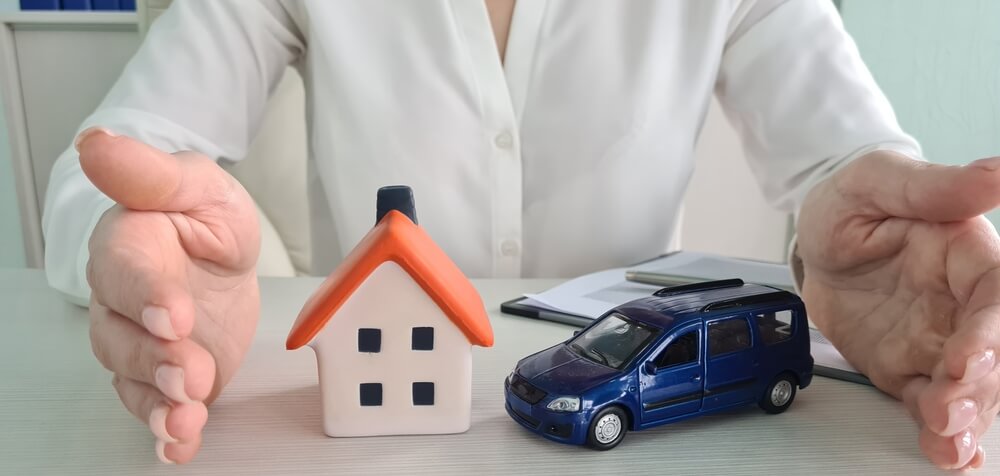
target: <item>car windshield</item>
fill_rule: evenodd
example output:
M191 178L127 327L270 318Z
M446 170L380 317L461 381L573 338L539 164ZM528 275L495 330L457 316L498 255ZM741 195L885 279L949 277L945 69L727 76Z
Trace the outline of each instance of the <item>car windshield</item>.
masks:
M579 355L590 360L615 369L620 370L647 346L657 332L654 328L632 320L618 313L614 313L605 318L595 325L581 333L569 342L569 347Z

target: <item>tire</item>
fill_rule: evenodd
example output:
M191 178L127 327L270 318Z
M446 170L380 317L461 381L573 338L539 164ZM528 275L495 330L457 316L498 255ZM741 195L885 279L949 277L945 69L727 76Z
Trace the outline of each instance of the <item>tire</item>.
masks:
M759 406L768 413L773 414L778 414L783 412L789 408L793 401L796 394L797 385L797 379L792 375L788 373L782 373L776 377L766 389L759 401Z
M628 418L626 413L621 407L615 406L611 406L600 411L593 417L589 426L587 436L587 446L597 450L604 451L612 449L618 445L624 438L628 430Z

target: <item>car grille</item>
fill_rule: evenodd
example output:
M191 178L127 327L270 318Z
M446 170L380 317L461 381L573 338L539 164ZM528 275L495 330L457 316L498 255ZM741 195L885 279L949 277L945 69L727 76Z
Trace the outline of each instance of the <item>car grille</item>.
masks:
M521 399L530 404L533 405L542 400L547 394L547 393L530 384L519 375L515 374L511 380L510 379L509 385L512 392Z
M514 413L532 428L537 428L540 423L540 421L522 412L515 409L512 409Z

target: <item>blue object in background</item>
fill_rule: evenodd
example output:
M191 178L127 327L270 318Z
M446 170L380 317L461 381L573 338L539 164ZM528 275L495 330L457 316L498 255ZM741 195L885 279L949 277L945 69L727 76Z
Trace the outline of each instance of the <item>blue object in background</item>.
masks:
M59 0L20 0L20 6L21 10L59 10L60 8Z
M135 0L20 0L20 9L26 11L51 10L82 11L96 10L103 11L136 11L136 4Z
M93 10L110 11L115 11L120 10L120 4L119 0L92 0L92 6Z
M61 0L61 10L91 10L91 0Z

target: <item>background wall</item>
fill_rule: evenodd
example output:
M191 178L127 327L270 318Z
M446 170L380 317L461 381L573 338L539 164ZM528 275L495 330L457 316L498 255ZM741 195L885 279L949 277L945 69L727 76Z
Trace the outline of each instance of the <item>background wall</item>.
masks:
M21 229L14 186L7 135L7 129L4 115L0 113L0 267L23 267L25 263L24 256L24 250L21 235ZM0 13L17 10L19 9L19 0L0 0ZM4 106L0 104L0 112Z
M841 12L847 29L852 33L868 66L893 105L903 128L922 143L925 156L934 163L963 164L978 158L1000 155L1000 29L996 26L1000 15L1000 2L993 0L970 0L959 2L944 0L841 0ZM989 214L995 224L1000 224L1000 210Z

